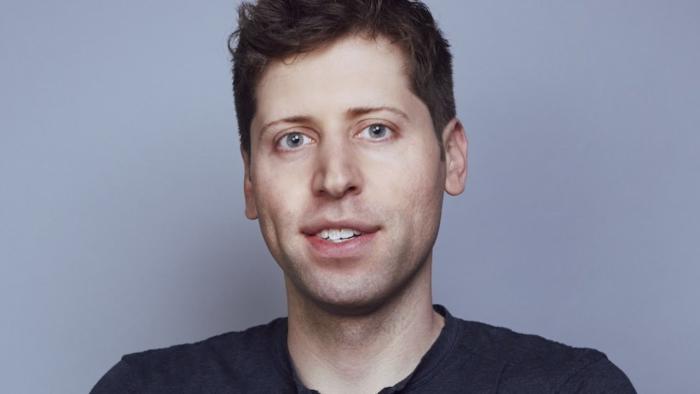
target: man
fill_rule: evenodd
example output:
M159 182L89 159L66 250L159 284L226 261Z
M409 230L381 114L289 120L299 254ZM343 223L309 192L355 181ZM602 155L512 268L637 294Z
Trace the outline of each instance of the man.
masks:
M125 356L94 388L93 393L306 392L337 393L416 392L439 393L462 392L536 393L553 392L634 392L628 378L599 351L573 348L538 337L455 318L444 307L432 304L431 287L432 250L438 231L444 191L454 196L463 192L467 169L467 139L455 113L450 52L425 5L405 0L349 0L345 1L297 0L264 0L240 6L239 30L232 36L234 91L245 171L244 186L247 218L258 220L267 246L284 273L289 317L243 331L222 335L197 343Z

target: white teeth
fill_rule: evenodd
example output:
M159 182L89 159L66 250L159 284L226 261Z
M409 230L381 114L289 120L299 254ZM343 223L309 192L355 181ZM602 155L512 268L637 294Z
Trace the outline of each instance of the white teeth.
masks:
M354 237L363 234L359 231L354 229L325 229L316 234L321 238L335 242L341 242Z

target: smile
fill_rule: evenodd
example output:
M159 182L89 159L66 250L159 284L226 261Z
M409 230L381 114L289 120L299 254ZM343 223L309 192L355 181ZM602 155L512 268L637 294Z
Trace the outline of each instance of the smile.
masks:
M354 229L342 228L340 229L324 229L318 232L316 236L322 239L336 243L346 242L347 241L363 234L362 232Z

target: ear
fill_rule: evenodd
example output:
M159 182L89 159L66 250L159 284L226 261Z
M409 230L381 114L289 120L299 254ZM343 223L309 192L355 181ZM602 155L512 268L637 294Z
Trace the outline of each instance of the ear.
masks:
M248 219L253 220L258 219L257 207L255 201L255 196L254 187L252 183L251 177L250 164L251 166L249 153L245 151L241 147L241 153L244 164L244 180L245 210L245 214Z
M467 173L468 141L463 127L460 121L455 117L445 127L442 134L443 149L445 150L445 166L446 170L445 185L445 191L449 194L454 196L463 193L465 186Z

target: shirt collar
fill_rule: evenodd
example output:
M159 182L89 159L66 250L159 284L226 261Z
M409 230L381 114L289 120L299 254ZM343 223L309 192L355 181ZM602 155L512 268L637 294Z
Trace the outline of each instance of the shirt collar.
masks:
M443 305L435 304L432 308L444 318L444 325L438 337L421 359L418 365L411 374L393 386L382 389L381 394L395 393L405 389L408 385L418 385L427 380L432 376L435 370L452 350L457 338L457 329L455 319ZM294 370L287 344L287 336L288 322L286 318L281 320L275 329L275 358L278 366L283 374L294 381L298 393L309 394L317 394L318 392L305 387Z

